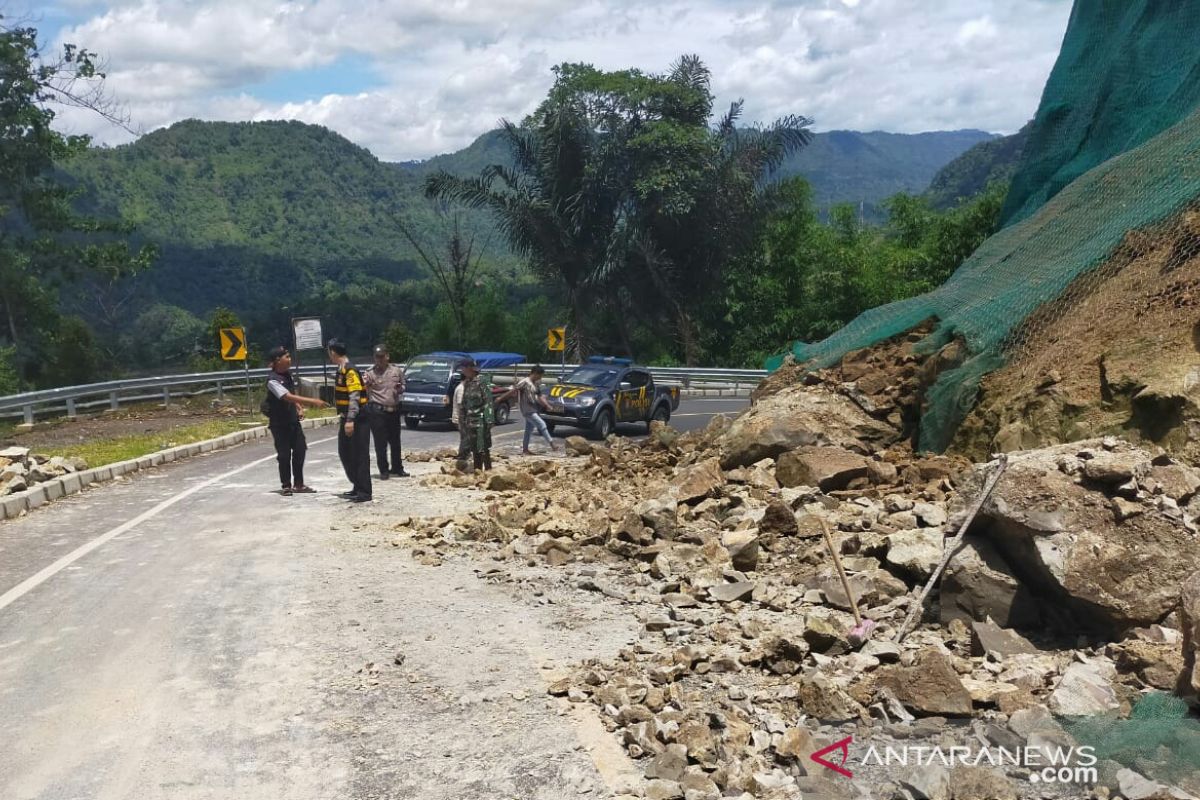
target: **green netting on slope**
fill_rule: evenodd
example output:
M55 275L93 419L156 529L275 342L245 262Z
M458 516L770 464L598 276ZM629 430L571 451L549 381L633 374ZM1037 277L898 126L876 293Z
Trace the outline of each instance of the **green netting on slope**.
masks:
M1081 0L1075 4L1058 59L1047 82L1018 174L1014 178L1001 217L1005 225L1026 219L1073 180L1112 157L1135 148L1174 124L1200 105L1200 47L1196 46L1200 23L1200 0Z
M1028 219L1006 228L987 240L939 290L868 311L822 342L811 344L798 343L791 349L797 360L828 367L851 350L866 347L903 332L931 316L940 320L937 330L921 344L929 352L955 336L963 336L972 355L961 367L944 373L928 394L919 447L937 452L946 448L957 426L974 401L981 377L1003 363L1003 351L1013 331L1037 308L1059 297L1075 279L1104 261L1129 231L1160 223L1200 196L1200 111L1196 111L1136 149L1113 158L1076 179ZM767 368L778 367L778 357Z
M1155 692L1140 697L1128 719L1102 715L1061 719L1062 727L1081 745L1095 748L1095 756L1099 761L1112 760L1132 769L1150 779L1170 785L1183 783L1193 790L1200 782L1200 719L1188 715L1187 705L1183 700L1164 693Z

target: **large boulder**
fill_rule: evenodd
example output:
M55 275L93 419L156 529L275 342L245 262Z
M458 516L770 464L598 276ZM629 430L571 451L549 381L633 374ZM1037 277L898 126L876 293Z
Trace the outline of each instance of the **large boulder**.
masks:
M1002 627L1033 628L1041 624L1041 612L1038 600L1029 589L1013 574L1012 569L988 540L969 534L961 546L956 549L948 564L940 585L940 619L945 624L957 618L965 622L992 619Z
M822 447L803 447L781 454L777 461L775 477L782 487L812 486L826 492L844 489L855 479L867 477L870 473L869 461L862 456L840 447L826 446Z
M682 473L676 486L676 497L679 502L686 503L698 502L717 493L721 487L725 485L726 480L717 459L712 458L691 466Z
M1177 507L1143 500L1137 481L1150 478L1152 455L1135 446L1115 439L1058 446L1011 455L1009 466L975 523L973 531L990 542L1001 559L1039 601L1043 609L1060 609L1069 625L1104 635L1121 635L1130 628L1158 623L1178 604L1180 583L1196 568L1195 541ZM986 464L977 467L972 481L981 486L990 468ZM1013 626L1019 623L995 619L1000 625Z
M828 445L861 451L874 451L895 442L900 435L896 429L869 416L850 399L822 388L798 386L764 397L739 417L717 440L723 454L721 462L726 469L753 464L765 458L773 458L798 447Z

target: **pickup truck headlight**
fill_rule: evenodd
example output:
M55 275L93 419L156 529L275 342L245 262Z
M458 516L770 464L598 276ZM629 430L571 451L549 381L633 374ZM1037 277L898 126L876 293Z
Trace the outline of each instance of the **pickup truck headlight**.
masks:
M583 408L588 408L592 406L596 403L596 398L592 397L584 397L579 399L579 406Z

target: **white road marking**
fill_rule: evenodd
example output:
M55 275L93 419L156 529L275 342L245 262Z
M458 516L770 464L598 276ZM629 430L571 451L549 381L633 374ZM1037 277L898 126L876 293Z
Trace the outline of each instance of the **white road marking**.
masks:
M76 561L113 539L154 517L184 499L204 489L259 465L276 459L276 455L272 454L215 477L206 480L167 499L150 509L72 551L0 596L0 611L5 608ZM335 440L335 436L313 442L316 445Z

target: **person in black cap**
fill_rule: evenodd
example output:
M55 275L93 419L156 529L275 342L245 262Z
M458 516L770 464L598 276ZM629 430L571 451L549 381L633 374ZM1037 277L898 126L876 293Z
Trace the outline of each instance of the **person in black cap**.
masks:
M352 490L341 496L353 502L369 502L372 498L372 491L369 454L370 438L369 423L363 410L367 402L367 398L359 371L348 361L346 344L332 338L328 344L329 357L337 366L334 393L336 409L341 417L338 438L338 454L344 470L352 485Z
M269 428L276 449L282 496L289 496L295 493L310 493L314 491L304 483L303 470L307 446L301 422L305 406L325 407L326 403L319 399L305 397L297 394L294 380L290 372L291 360L290 354L284 346L278 346L269 350L268 359L270 371L267 382L266 408Z
M399 367L390 363L389 353L385 345L379 344L374 349L374 365L362 375L368 398L367 408L380 478L385 481L392 475L403 477L409 476L403 466L401 448L401 413L400 402L404 389L404 375ZM389 467L389 448L391 458Z
M472 357L467 357L458 364L463 377L461 402L457 410L460 435L460 446L458 456L458 468L465 472L491 469L491 429L494 418L494 411L491 390L480 378L480 371L477 363ZM467 460L470 455L471 463Z

